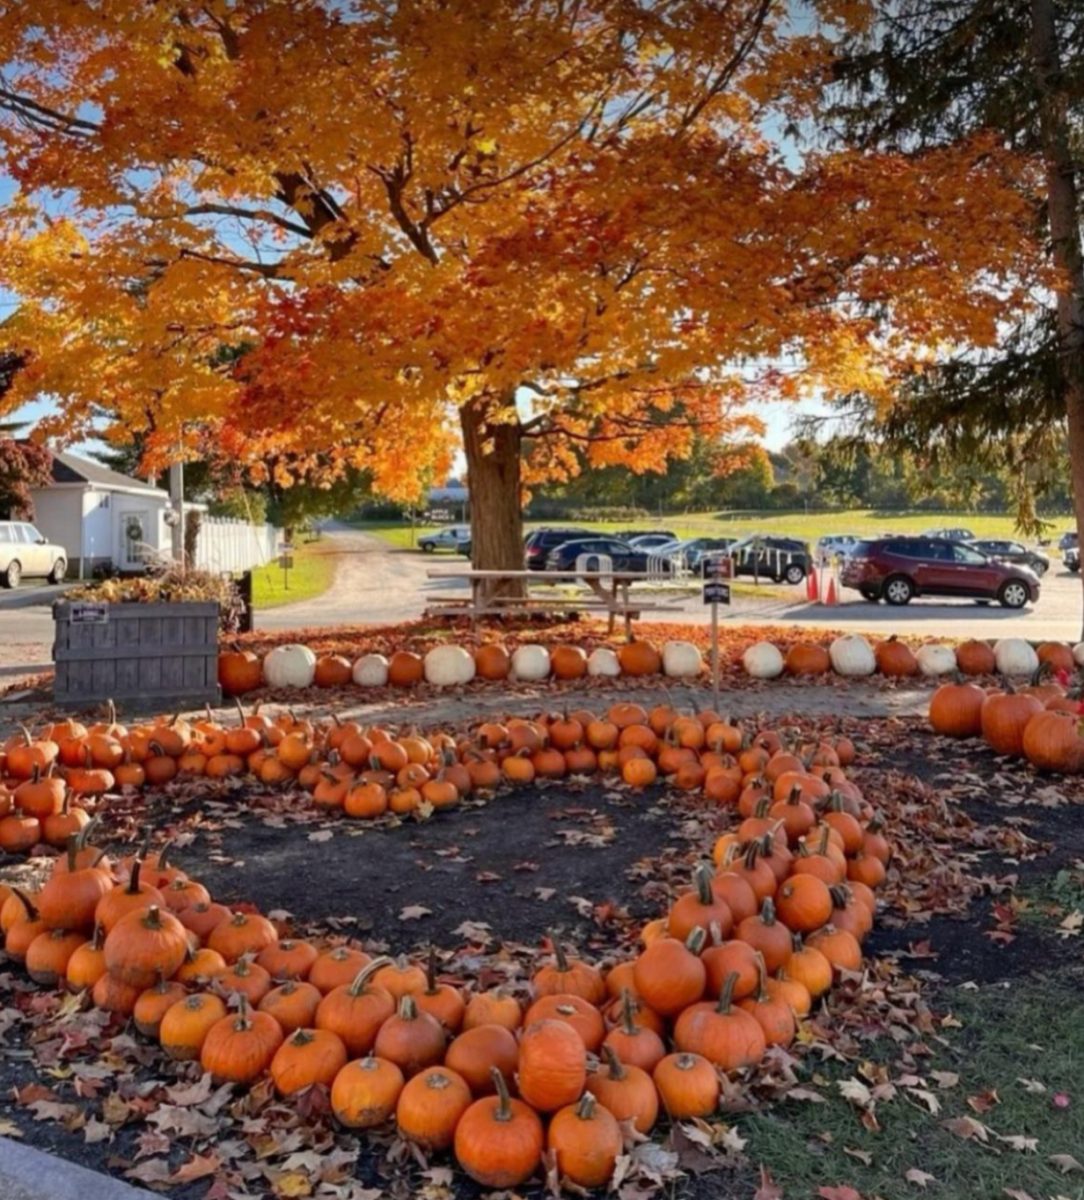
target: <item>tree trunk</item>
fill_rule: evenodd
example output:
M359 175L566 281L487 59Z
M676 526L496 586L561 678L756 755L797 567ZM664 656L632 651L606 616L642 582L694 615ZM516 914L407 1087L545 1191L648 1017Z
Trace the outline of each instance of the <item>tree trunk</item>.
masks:
M460 408L460 418L468 475L472 566L480 570L524 570L524 555L521 504L521 464L522 432L518 421L490 423L489 417L498 405L479 397ZM499 589L503 595L524 595L525 589L521 583L507 583ZM499 406L502 412L513 404ZM496 589L484 588L488 595Z
M1031 0L1031 47L1036 83L1040 101L1040 132L1047 183L1047 207L1054 262L1063 278L1057 292L1058 367L1065 400L1071 482L1078 535L1084 545L1084 254L1081 247L1079 200L1075 177L1068 116L1069 102L1060 56L1053 0Z

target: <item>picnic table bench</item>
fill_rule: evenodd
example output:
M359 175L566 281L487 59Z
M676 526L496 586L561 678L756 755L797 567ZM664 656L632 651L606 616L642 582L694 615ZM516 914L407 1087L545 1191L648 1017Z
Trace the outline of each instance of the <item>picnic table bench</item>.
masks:
M429 597L426 610L429 615L467 615L475 623L484 616L519 612L546 611L576 613L588 610L608 613L608 627L611 633L619 616L624 619L626 635L632 637L632 621L645 612L681 611L680 605L651 603L629 597L631 586L637 582L658 582L658 576L647 572L589 571L473 570L457 572L430 570L426 573L430 579L468 581L471 595ZM570 583L583 585L587 595L541 597L520 593L520 584L535 585ZM505 589L514 584L517 590L512 595Z

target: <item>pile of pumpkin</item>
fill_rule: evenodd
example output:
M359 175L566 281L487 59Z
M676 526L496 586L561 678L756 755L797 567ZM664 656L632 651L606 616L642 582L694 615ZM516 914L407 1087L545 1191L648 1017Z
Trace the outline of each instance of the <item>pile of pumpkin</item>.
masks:
M958 672L973 676L994 674L1029 675L1044 663L1071 671L1084 664L1084 642L1072 647L1064 643L1044 642L1036 648L1022 638L1004 638L993 644L973 638L955 646L931 643L922 645L914 651L895 635L873 644L859 634L839 636L826 647L815 643L801 642L791 646L785 654L771 642L758 642L744 652L741 662L751 677L769 679L784 675L813 676L833 673L846 677L864 677L879 673L888 677L943 676Z
M661 651L648 641L631 641L616 648L601 645L589 653L575 644L550 647L538 644L520 645L511 652L499 643L486 643L473 650L456 644L433 647L424 656L405 649L390 655L367 653L353 661L340 654L316 655L309 647L298 643L280 645L261 657L253 651L238 649L226 650L219 655L218 679L226 695L240 696L265 686L277 689L350 686L411 688L424 682L438 687L461 686L476 680L530 682L586 678L648 677L662 674L672 679L693 679L705 669L701 651L689 641L666 641Z
M616 702L601 717L588 709L482 723L460 736L444 732L396 734L386 728L336 720L317 724L284 710L274 717L243 710L238 701L236 722L161 717L127 729L112 716L89 728L70 718L47 727L35 738L24 728L0 750L0 773L10 785L0 789L0 850L24 854L42 841L58 847L88 823L95 800L110 791L162 785L175 779L249 777L266 786L303 789L317 809L361 820L452 808L473 792L596 773L618 776L630 787L643 788L662 778L680 791L699 794L715 804L736 803L759 756L745 731L711 710L684 715L665 703L648 710L635 703ZM817 785L821 799L830 789L826 783Z
M778 733L764 731L739 753L734 830L718 838L712 862L696 869L693 886L641 932L641 952L605 971L554 946L553 962L536 969L524 1000L506 989L469 994L438 975L432 953L427 968L408 959L372 958L360 948L281 938L279 926L255 911L230 911L159 852L114 861L76 832L37 895L5 888L0 911L5 950L41 985L88 992L94 1004L125 1016L175 1060L196 1060L217 1080L249 1085L267 1072L284 1097L322 1084L338 1122L350 1129L372 1128L394 1119L401 1136L428 1151L452 1150L461 1168L486 1188L515 1188L535 1173L548 1146L563 1178L584 1189L606 1185L631 1129L647 1135L663 1110L673 1120L710 1116L719 1104L721 1072L743 1072L758 1065L768 1046L791 1044L801 1020L841 973L861 970L861 943L873 925L876 887L883 881L891 852L871 807L844 772L855 751L844 738L788 748Z
M1068 688L1053 677L1049 668L1066 679L1069 668L1064 660L1046 658L1032 676L1029 684L1016 688L1007 674L998 685L983 687L960 676L953 682L942 684L931 696L928 716L932 729L941 734L958 738L980 737L999 755L1025 759L1038 769L1063 774L1084 773L1084 733L1082 727L1084 708L1077 688Z
M462 686L475 680L540 682L547 680L568 681L583 678L643 678L661 674L676 680L694 680L703 673L706 664L698 647L689 641L666 641L660 652L648 641L633 641L619 647L599 646L589 654L579 646L522 645L511 652L498 643L488 643L473 650L457 645L436 646L424 655L401 649L390 656L369 653L352 661L340 654L317 655L302 643L275 647L262 658L251 650L226 650L219 656L219 680L226 696L242 696L266 686L278 689L349 686L411 688L424 682L437 687ZM1084 665L1084 642L1072 648L1064 643L1042 643L1037 649L1021 638L1004 638L995 643L969 639L958 646L930 643L913 650L895 635L872 645L864 636L849 633L826 645L799 641L784 652L772 642L760 640L741 654L741 666L751 678L772 679L786 675L809 677L833 673L844 677L887 676L943 676L959 671L971 675L1000 673L1029 674L1041 661L1070 660L1070 669Z

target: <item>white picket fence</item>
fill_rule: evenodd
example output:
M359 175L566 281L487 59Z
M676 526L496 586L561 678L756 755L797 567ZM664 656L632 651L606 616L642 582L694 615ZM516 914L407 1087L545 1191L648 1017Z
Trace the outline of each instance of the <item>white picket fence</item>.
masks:
M216 572L239 572L264 565L276 557L281 531L270 524L255 525L239 519L209 517L205 515L202 519L196 546L195 565L199 568Z

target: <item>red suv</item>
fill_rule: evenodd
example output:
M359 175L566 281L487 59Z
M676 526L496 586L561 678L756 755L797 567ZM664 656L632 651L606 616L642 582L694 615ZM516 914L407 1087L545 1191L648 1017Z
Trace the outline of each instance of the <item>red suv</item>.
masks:
M927 537L893 537L859 542L843 562L841 576L843 586L856 589L869 601L884 600L891 605L906 605L915 596L973 597L982 602L997 601L1005 607L1018 609L1039 599L1040 585L1037 576L1027 568L996 561L968 546L947 539Z

